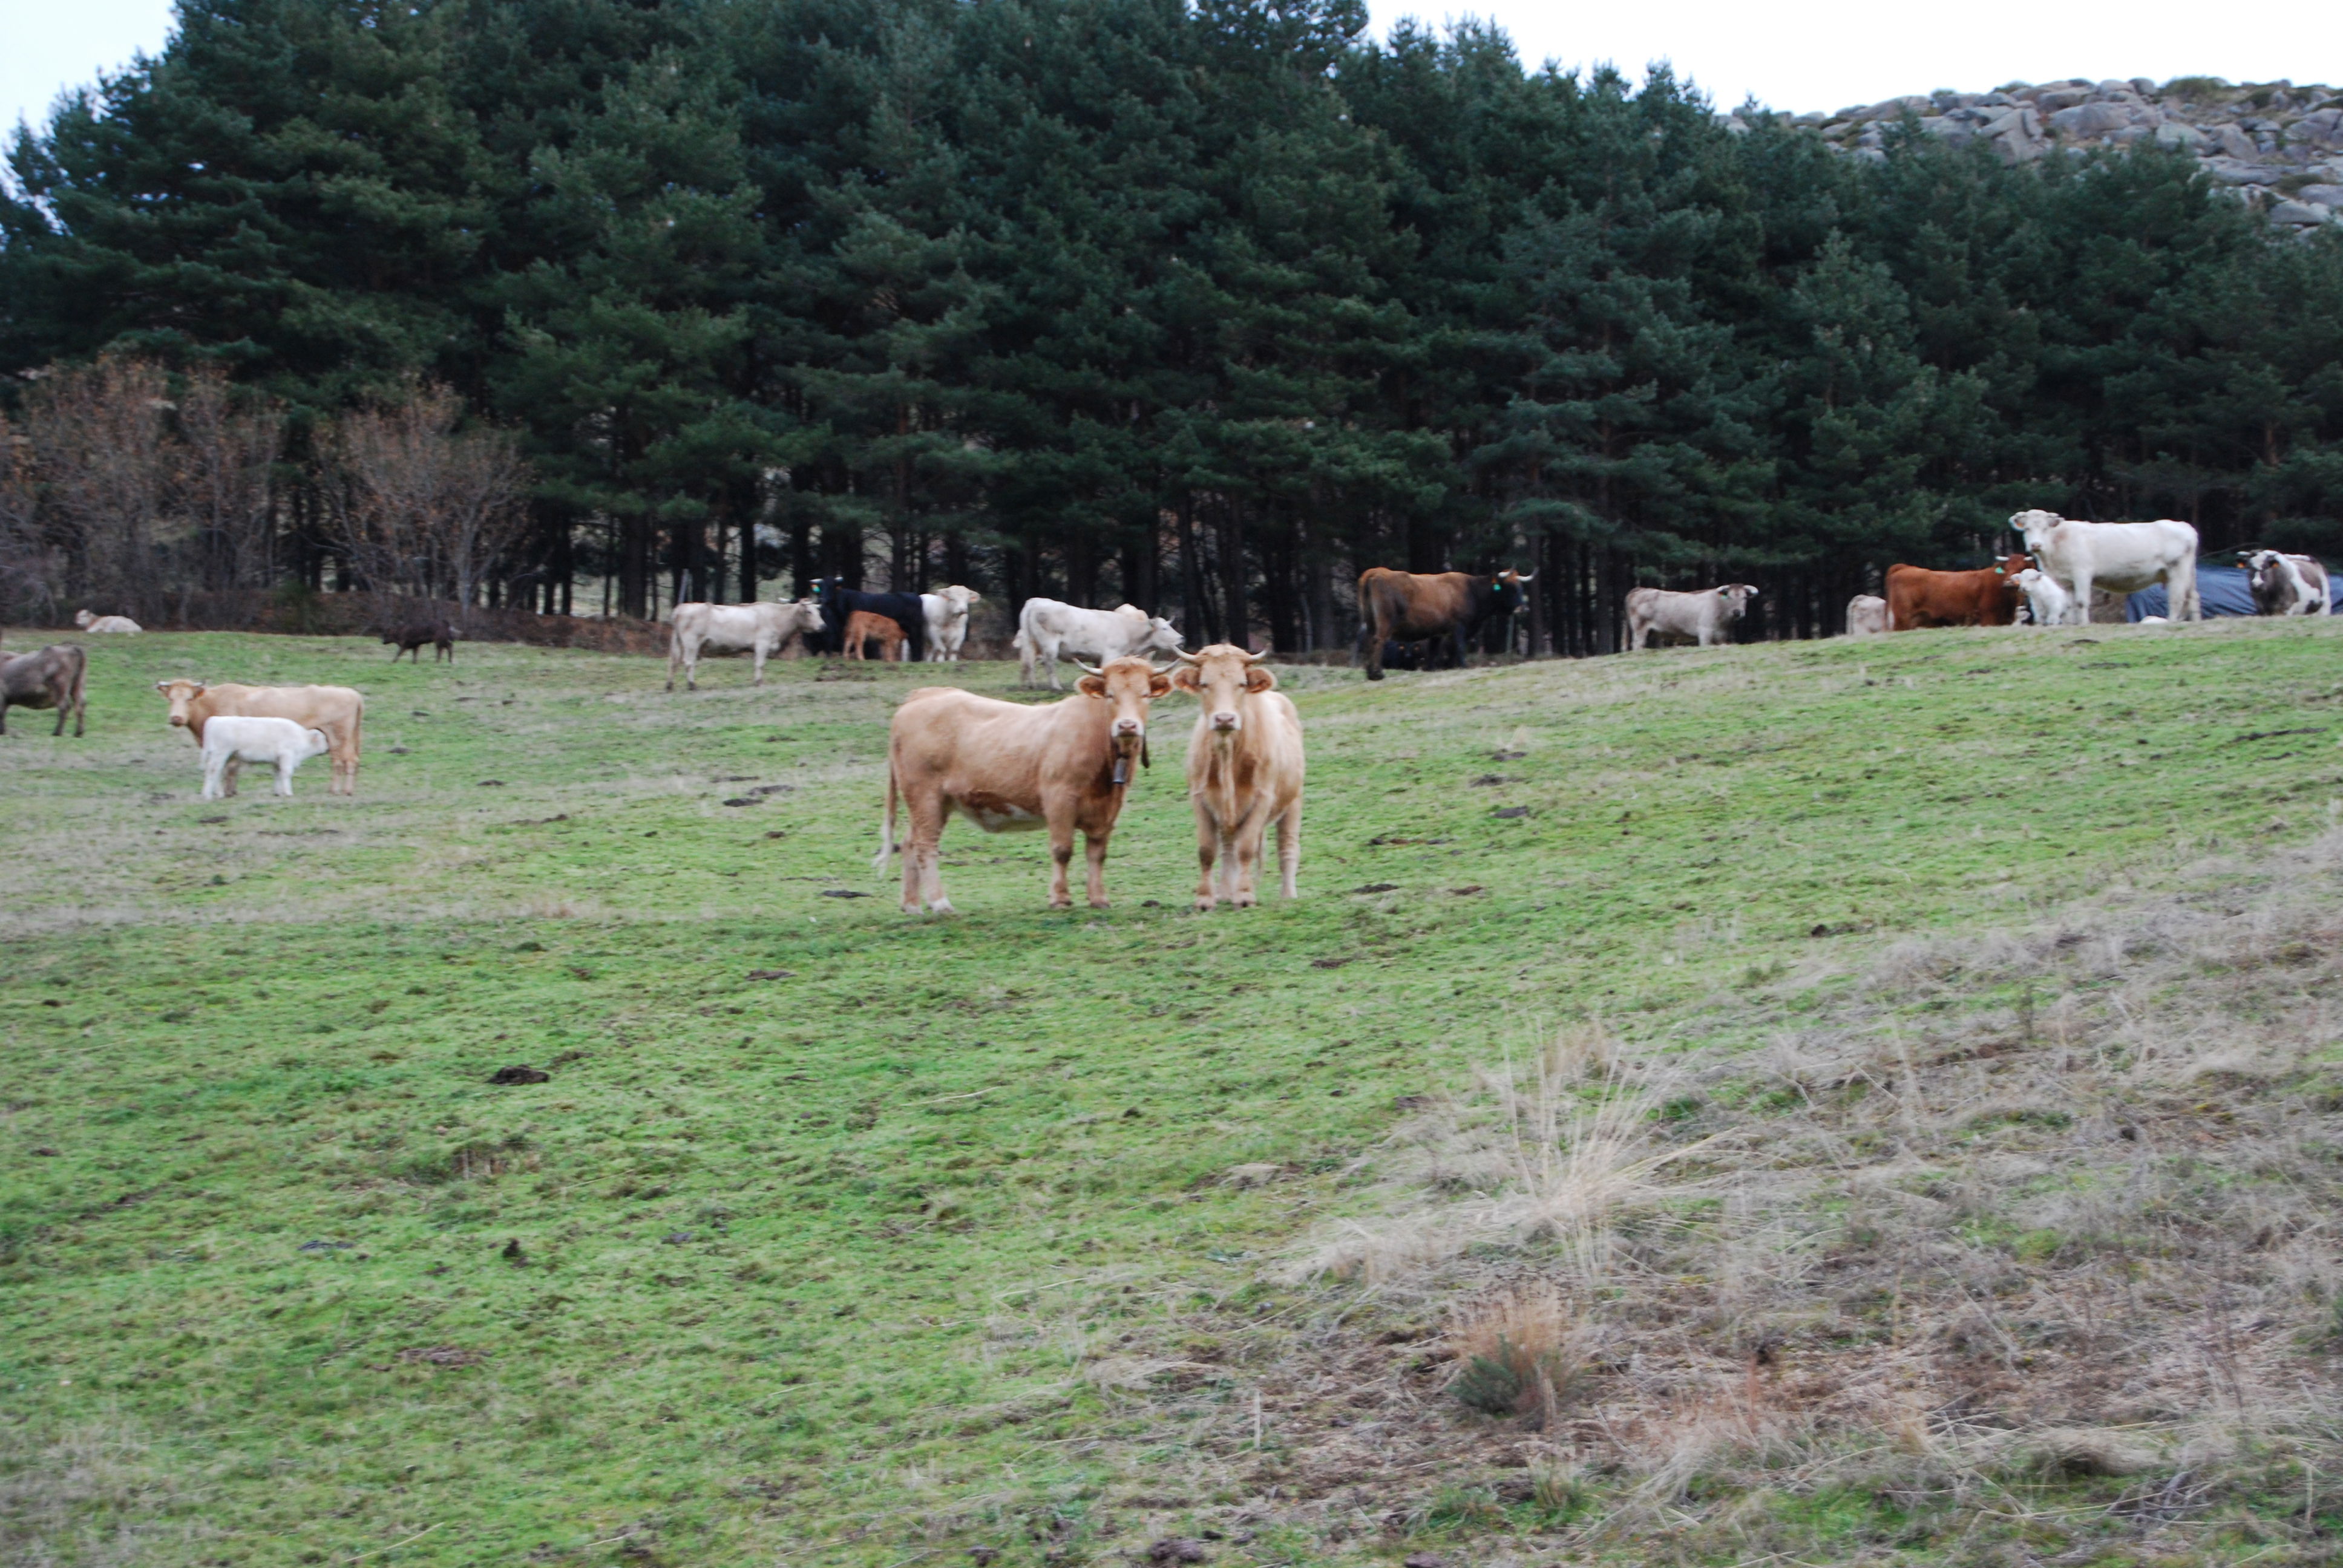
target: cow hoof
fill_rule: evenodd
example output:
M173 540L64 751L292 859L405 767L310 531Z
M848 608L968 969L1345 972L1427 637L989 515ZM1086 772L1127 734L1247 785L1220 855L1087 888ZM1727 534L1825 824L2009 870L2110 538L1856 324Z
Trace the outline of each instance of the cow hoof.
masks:
M1055 910L1065 910L1071 908L1071 899L1051 899L1049 903L1049 908Z
M1379 681L1384 678L1383 671L1372 669L1366 672L1366 678L1371 681Z
M934 915L942 916L955 916L957 911L948 900L940 900L930 905L930 912Z
M1199 913L1209 914L1214 910L1216 902L1212 898L1199 897L1195 900L1195 910Z
M907 915L916 916L921 913L921 906L915 900L905 900L900 906L901 912Z

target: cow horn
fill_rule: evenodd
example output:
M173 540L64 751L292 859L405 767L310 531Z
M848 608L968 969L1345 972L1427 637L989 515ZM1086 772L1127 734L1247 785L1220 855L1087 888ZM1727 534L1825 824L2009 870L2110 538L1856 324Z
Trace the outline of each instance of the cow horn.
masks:
M1076 658L1071 660L1080 668L1089 675L1101 676L1104 674L1102 668L1091 666Z
M1534 580L1535 573L1523 573L1515 572L1514 580L1518 583L1524 583Z
M1201 665L1202 661L1200 655L1179 649L1173 649L1175 665L1164 667L1166 670L1176 668L1176 663L1185 663L1192 665Z
M1259 653L1246 653L1244 656L1248 664L1257 664L1271 658L1273 650L1265 649Z

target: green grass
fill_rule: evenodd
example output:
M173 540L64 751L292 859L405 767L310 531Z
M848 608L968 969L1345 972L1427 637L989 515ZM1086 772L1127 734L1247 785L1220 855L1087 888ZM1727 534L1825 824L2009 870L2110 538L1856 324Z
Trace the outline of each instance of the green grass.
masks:
M1088 1370L1113 1354L1296 1310L1278 1267L1313 1223L1368 1201L1358 1183L1403 1098L1442 1091L1568 1020L1601 1015L1631 1040L1720 1045L1715 997L1820 961L1854 970L1901 935L1988 929L2117 880L2169 881L2191 854L2287 842L2329 822L2343 783L2342 628L2223 623L2185 632L1950 632L1362 680L1347 670L1289 669L1312 753L1300 901L1200 918L1179 758L1193 703L1170 700L1108 865L1112 910L1046 910L1043 841L950 829L942 869L959 919L905 919L873 876L887 713L930 673L778 663L757 691L738 661L705 666L699 694L664 694L659 661L468 644L456 668L387 666L369 643L213 635L92 640L91 733L52 739L46 717L13 711L0 761L11 826L0 980L0 1556L29 1563L840 1563L883 1567L984 1543L1008 1565L1103 1556L1247 1500L1243 1484L1132 1513L1125 1493L1201 1438L1148 1419ZM298 799L199 802L194 747L165 726L154 680L177 676L356 684L369 701L358 798L329 799L322 761L303 770ZM1512 1507L1452 1482L1415 1501L1423 1527L1452 1539ZM1269 1533L1234 1561L1331 1560L1398 1543ZM1819 1538L1890 1505L1834 1495L1772 1505ZM1005 695L1015 668L987 664L942 677ZM1241 1163L1276 1164L1283 1179L1242 1187L1216 1178ZM549 1083L492 1087L509 1063L550 1069Z

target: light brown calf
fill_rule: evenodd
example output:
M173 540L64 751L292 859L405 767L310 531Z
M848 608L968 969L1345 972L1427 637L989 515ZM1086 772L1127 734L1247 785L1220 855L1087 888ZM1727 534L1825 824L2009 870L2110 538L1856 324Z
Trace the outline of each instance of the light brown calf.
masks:
M876 640L880 643L880 662L903 662L907 637L901 626L890 618L866 610L854 610L848 616L843 640L845 659L863 660L866 641Z
M881 874L895 846L898 796L910 820L903 836L902 910L953 912L940 885L938 846L945 823L956 809L988 832L1047 829L1052 862L1050 901L1053 909L1070 906L1069 869L1076 831L1087 839L1089 903L1104 909L1103 859L1134 769L1146 764L1146 722L1150 702L1170 692L1171 681L1146 658L1126 656L1084 675L1072 697L1040 707L1009 703L950 688L920 688L906 698L891 721L888 790L881 848L873 864Z
M205 725L213 716L280 717L324 732L328 739L332 772L329 792L353 796L360 757L363 699L354 689L328 686L263 687L177 679L156 683L156 689L170 700L169 724L188 729L200 748Z
M1199 694L1202 709L1191 739L1186 766L1189 792L1196 818L1201 876L1196 890L1196 909L1208 913L1223 896L1238 909L1256 905L1256 879L1270 823L1277 824L1282 894L1296 897L1304 762L1302 734L1295 706L1275 687L1275 678L1256 655L1226 643L1177 656L1184 663L1172 677L1174 687Z

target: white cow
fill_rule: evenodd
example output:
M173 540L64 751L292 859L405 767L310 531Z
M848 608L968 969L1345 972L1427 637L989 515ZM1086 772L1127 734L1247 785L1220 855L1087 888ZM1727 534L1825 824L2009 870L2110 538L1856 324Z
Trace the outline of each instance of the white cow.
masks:
M1748 603L1760 595L1753 585L1735 583L1707 590L1683 592L1646 588L1633 588L1626 597L1625 648L1631 651L1646 647L1646 638L1694 639L1702 648L1726 639L1728 626L1741 618Z
M2027 568L2011 579L2026 598L2033 623L2043 628L2068 624L2073 600L2063 587L2038 568Z
M1846 633L1851 636L1882 635L1893 628L1886 601L1877 595L1858 594L1850 598L1846 612Z
M200 750L204 777L202 799L215 799L236 795L239 767L246 762L273 766L276 795L291 798L293 773L302 760L328 752L332 743L324 730L275 717L217 716L210 719L204 728Z
M89 609L85 608L76 612L75 622L77 627L88 632L101 634L131 634L143 632L143 627L128 618L117 615L96 616Z
M696 666L703 651L719 654L749 651L753 657L753 684L761 685L765 662L794 636L819 632L823 625L820 609L811 599L789 603L761 602L736 605L687 603L675 606L671 618L669 671L666 689L672 692L678 669L684 673L688 690L696 690Z
M920 597L927 624L927 657L929 662L959 662L967 636L970 606L981 598L978 592L956 584L936 593L922 593Z
M1182 637L1167 618L1151 616L1128 603L1111 610L1089 609L1039 597L1024 602L1015 641L1021 666L1021 685L1031 686L1036 662L1048 664L1051 690L1061 690L1057 665L1061 657L1091 658L1101 665L1118 658L1178 654Z
M2095 523L2066 519L2047 510L2031 509L2014 514L2009 524L2024 537L2026 552L2073 597L2067 613L2069 625L2087 622L2094 588L2128 594L2161 582L2166 587L2174 621L2192 621L2203 618L2196 576L2198 535L2193 526L2173 519L2132 523Z
M2314 558L2264 549L2253 552L2246 561L2252 590L2259 614L2283 616L2328 616L2332 612L2327 569Z

